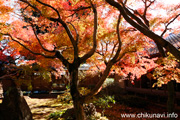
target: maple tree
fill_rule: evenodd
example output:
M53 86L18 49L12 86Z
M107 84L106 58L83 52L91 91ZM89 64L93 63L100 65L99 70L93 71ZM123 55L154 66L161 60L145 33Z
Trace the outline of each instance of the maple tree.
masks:
M19 7L20 11L17 13L19 16L19 20L13 21L10 30L4 29L1 33L10 36L11 40L17 42L10 45L13 47L18 48L21 54L26 56L31 55L30 57L39 61L43 67L50 65L61 66L62 64L69 70L71 81L70 86L70 90L73 101L76 117L76 119L81 120L87 119L83 110L83 104L98 92L98 91L109 74L112 66L117 62L123 59L136 63L136 55L134 52L138 51L146 45L152 40L156 43L162 56L166 56L163 47L173 54L178 59L180 59L180 52L172 45L163 38L163 36L166 32L170 24L179 18L179 5L175 5L177 6L169 12L174 14L165 21L161 18L155 17L151 14L151 9L160 9L163 5L160 1L152 0L119 0L116 2L113 0L106 0L106 2L102 0L95 1L77 0L61 0L57 1L39 0L18 0ZM87 95L81 95L78 88L79 79L78 76L79 72L78 69L84 62L91 64L92 66L98 66L102 67L102 73L97 84L95 86ZM136 8L130 8L136 3L143 3ZM155 32L159 30L163 33L158 36ZM162 23L166 25L162 30Z
M18 49L14 49L11 47L10 46L10 41L8 38L8 36L5 36L1 33L6 33L11 31L11 28L9 23L7 22L11 20L11 15L10 15L13 11L14 9L8 4L6 3L9 2L10 3L12 1L6 1L0 0L0 64L1 68L0 71L1 71L0 75L0 79L3 89L3 93L4 97L0 108L0 119L6 120L15 119L22 119L26 118L28 119L32 119L32 115L29 107L26 102L24 98L21 94L21 91L18 89L17 88L12 77L17 76L17 74L18 68L17 70L15 64L15 60L19 58L20 55ZM11 113L11 115L8 114Z
M179 14L175 13L174 15L173 13L173 17L171 17L166 21L163 23L167 23L163 32L160 36L154 33L149 27L150 26L149 22L145 22L148 21L147 15L147 11L148 9L155 0L147 0L143 1L143 0L141 1L144 2L145 6L142 11L143 11L143 13L139 13L138 10L129 9L121 0L120 3L110 0L106 0L108 3L118 9L121 13L126 21L142 33L153 40L154 40L155 44L156 43L159 50L162 56L166 56L164 51L163 48L163 47L167 49L169 51L178 59L179 59L179 50L177 49L171 44L164 39L162 37L165 31L166 33L168 26L171 22L173 22L177 17L178 19ZM178 12L179 10L179 5L177 5L175 11ZM174 17L175 18L171 21L169 20Z

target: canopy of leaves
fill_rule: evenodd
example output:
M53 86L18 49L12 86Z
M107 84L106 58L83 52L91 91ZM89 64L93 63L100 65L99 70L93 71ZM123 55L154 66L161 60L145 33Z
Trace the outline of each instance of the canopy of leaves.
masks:
M168 57L164 58L161 58L156 61L159 66L155 68L154 72L153 73L154 78L157 79L157 83L154 84L154 87L156 84L159 88L160 87L164 84L167 84L169 81L174 80L179 83L180 81L180 73L179 64L179 60L176 59L172 54L168 53Z
M9 33L17 43L12 43L11 46L19 50L22 55L31 56L28 58L38 60L42 66L47 66L51 65L56 66L55 69L63 65L58 59L44 59L44 55L48 58L54 57L54 50L58 50L68 62L72 63L74 59L74 54L75 50L74 45L69 34L71 34L78 47L78 54L80 58L92 49L93 45L94 17L91 6L90 1L86 0L60 0L56 1L40 0L18 0L17 5L19 7L18 20L11 22L13 27ZM118 3L136 16L130 19L137 21L135 23L142 22L142 26L160 35L166 37L168 32L173 29L175 32L179 32L179 26L171 23L177 23L179 20L179 15L180 7L179 3L175 5L170 5L158 0L129 0L125 1L119 0ZM93 70L102 69L99 71L103 71L106 63L112 59L116 52L119 44L117 38L116 27L119 11L102 0L92 0L93 4L97 6L98 18L97 45L96 53L91 58L86 61L92 66ZM140 51L145 56L144 48L154 46L151 39L148 38L131 25L125 19L121 18L120 31L122 46L119 58L123 58L119 62L120 66L125 70L119 69L117 71L126 73L130 71L135 70L142 74L146 73L147 69L151 69L152 64L156 63L149 64L143 65L145 63L149 60L139 57L139 53L135 52ZM31 54L34 53L39 56ZM130 17L132 15L128 13ZM69 33L67 31L69 28ZM140 58L139 61L136 60Z

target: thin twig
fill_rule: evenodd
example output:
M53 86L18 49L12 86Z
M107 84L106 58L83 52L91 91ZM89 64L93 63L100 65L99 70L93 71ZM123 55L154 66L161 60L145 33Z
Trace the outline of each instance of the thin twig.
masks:
M77 30L74 25L70 22L68 22L74 29L76 33L76 43L80 42L79 41L79 35Z
M161 35L162 38L163 36L166 32L168 30L168 26L176 20L180 15L179 13L178 15L177 15L166 25L164 30Z
M3 35L8 35L11 39L12 40L14 41L23 47L27 50L31 52L32 54L36 55L40 55L46 58L53 58L51 59L56 58L54 54L54 56L50 56L40 53L35 52L30 49L25 45L20 42L14 38L9 34L5 34Z

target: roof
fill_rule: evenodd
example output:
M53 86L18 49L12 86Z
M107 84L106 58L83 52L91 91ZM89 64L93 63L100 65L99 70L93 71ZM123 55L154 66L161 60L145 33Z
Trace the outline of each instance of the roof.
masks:
M178 49L180 48L180 33L176 35L177 34L171 33L170 33L168 37L165 38L165 40L172 44L172 45ZM156 45L155 47L147 49L148 52L151 57L156 57L160 55L159 52L158 48L157 47Z
M180 47L180 33L176 35L172 33L165 39L172 44L177 48L179 49Z

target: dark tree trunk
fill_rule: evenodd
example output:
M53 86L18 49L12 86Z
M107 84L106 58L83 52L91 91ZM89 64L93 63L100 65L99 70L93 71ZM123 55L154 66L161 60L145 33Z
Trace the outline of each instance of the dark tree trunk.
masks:
M76 119L77 120L86 120L86 116L84 111L83 108L83 103L81 99L81 96L78 89L78 69L73 69L71 73L71 85L70 90L71 88L71 94L73 102L74 107L74 111Z
M170 81L169 81L167 85L168 91L168 96L167 107L168 113L172 113L176 111L173 110L175 110L174 105L175 107L175 87L174 89L175 86L174 85L176 81L172 80Z
M0 119L3 120L32 120L32 114L28 105L24 98L20 89L18 89L13 81L14 80L4 80L2 81L3 85L3 88L4 98L2 103L0 107L0 117L1 115Z
M80 100L77 99L73 100L73 102L74 108L76 120L86 120L86 116L83 108L83 103L80 102Z

